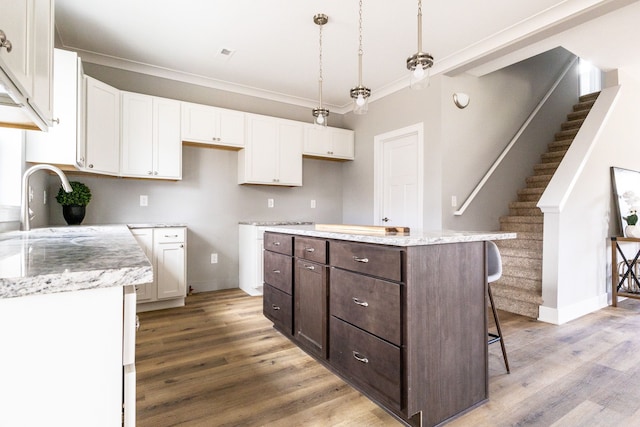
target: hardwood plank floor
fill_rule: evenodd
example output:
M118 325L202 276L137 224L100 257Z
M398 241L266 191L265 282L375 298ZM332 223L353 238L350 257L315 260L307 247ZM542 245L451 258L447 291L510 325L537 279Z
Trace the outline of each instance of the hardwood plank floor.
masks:
M186 307L139 314L141 322L136 347L137 391L137 422L139 427L186 426L400 426L399 422L337 377L273 329L271 323L262 316L262 297L249 297L239 289L189 295ZM500 313L512 373L506 375L499 344L489 347L490 401L451 422L447 426L640 426L640 364L637 357L640 353L640 300L625 300L616 308L609 307L561 326L550 325L507 313Z

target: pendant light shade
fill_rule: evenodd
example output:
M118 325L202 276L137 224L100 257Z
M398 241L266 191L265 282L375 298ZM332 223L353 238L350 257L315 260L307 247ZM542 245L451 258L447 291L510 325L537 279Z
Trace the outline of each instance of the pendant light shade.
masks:
M362 41L362 0L359 0L359 37L358 60L358 85L350 90L350 96L353 100L353 112L356 114L365 114L368 110L368 103L371 90L362 84L362 58L363 54Z
M313 22L319 26L319 77L318 81L319 85L319 107L312 110L312 114L314 118L314 123L319 126L326 127L329 114L329 110L323 107L322 100L322 85L323 81L322 68L322 26L328 22L328 16L323 14L318 14L313 17Z
M421 89L426 88L429 84L430 70L433 65L433 56L422 51L422 1L418 0L418 52L408 58L406 62L410 75L410 87L413 89Z

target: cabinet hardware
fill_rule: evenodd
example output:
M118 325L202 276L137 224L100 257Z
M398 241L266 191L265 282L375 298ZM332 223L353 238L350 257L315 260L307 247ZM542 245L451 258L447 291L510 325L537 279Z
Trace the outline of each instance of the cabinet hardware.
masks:
M180 248L184 248L184 245L182 244L181 243Z
M135 324L136 330L139 330L140 326L140 323L139 316L136 315L136 326Z
M272 272L276 274L280 274L281 272L282 271L275 269L277 270L272 270Z
M154 171L154 175L158 175L158 172L156 171Z
M358 298L354 297L352 299L355 304L365 307L368 307L368 302L364 301L360 301Z
M52 117L51 122L59 125L60 123L60 119L58 118L53 119Z
M353 259L356 262L364 263L368 263L369 262L368 258L361 258L354 256Z
M176 234L172 235L164 235L165 238L176 238L179 236Z
M277 242L273 242L274 247L275 246L279 246L280 244L280 242L276 241Z
M360 353L356 351L352 351L353 355L353 357L357 360L362 363L369 363L369 361L367 357L360 355Z
M6 33L5 35L4 31L0 30L0 48L4 47L7 51L9 54L12 50L12 45L11 41L6 38Z
M315 270L315 266L311 265L304 265L304 268L310 270Z
M309 253L312 253L316 250L313 248L305 248L305 251Z
M386 217L385 217L383 218L382 219L383 222L387 222L390 220Z
M280 310L280 307L274 304L272 304L272 309L278 311L276 310Z
M148 171L147 173L148 175L152 175L152 171Z
M88 166L89 168L93 168L95 166L93 164L89 164Z

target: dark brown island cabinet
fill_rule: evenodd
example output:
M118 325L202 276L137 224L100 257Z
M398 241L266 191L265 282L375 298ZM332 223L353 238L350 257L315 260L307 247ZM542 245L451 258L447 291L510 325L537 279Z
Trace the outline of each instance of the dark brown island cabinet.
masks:
M436 426L488 400L488 374L485 241L480 240L400 246L339 239L296 234L289 232L266 232L264 236L264 315L274 323L274 327L304 350L401 421L410 426Z

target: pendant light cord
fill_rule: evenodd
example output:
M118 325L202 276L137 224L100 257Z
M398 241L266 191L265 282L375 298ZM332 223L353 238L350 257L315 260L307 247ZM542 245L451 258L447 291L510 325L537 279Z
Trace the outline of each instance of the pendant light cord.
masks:
M322 110L323 105L322 102L322 84L323 80L322 57L322 29L323 25L319 25L319 105Z
M362 59L363 55L362 40L362 0L360 0L359 3L359 45L358 54L359 64L358 71L359 69L358 78L358 82L359 86L362 86Z

